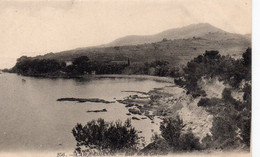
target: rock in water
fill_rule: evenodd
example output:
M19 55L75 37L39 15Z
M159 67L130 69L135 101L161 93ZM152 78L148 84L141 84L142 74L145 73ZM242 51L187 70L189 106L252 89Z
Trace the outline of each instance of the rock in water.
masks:
M131 108L127 110L129 111L129 112L133 114L136 114L141 115L142 114L140 110L137 108Z
M107 110L105 109L101 109L103 110L89 110L86 112L107 112Z
M136 117L132 117L133 120L140 120L140 119Z

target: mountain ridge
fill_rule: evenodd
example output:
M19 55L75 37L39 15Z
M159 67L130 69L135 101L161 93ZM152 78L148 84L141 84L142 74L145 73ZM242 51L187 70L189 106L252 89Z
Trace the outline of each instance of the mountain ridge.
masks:
M198 37L210 32L212 33L216 32L227 33L229 33L225 31L211 25L207 23L199 23L197 24L192 24L187 26L176 28L169 29L156 34L150 35L130 35L123 37L117 39L107 44L103 45L104 46L118 46L133 45L149 43L156 42L163 40L164 38L172 40L177 39L182 39L195 37L197 36Z

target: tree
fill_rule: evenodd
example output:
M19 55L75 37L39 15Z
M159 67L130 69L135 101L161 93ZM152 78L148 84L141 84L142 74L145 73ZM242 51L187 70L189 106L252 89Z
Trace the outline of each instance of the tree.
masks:
M73 63L72 61L73 65L73 66L78 73L79 74L81 75L88 72L89 74L92 70L91 68L90 70L90 65L89 58L86 56L81 56L79 57L74 59Z
M56 60L52 59L32 59L25 56L22 57L18 59L16 64L13 68L13 71L23 75L36 75L49 74L53 74L58 72L63 69L62 67L62 63L60 63Z
M251 67L251 55L252 51L251 53L251 48L248 48L245 53L243 53L242 57L243 55L243 62L245 66L250 67Z

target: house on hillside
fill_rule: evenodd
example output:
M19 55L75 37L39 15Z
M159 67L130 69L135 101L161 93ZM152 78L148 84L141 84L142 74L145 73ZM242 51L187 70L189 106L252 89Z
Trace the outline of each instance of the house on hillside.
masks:
M72 61L65 61L66 66L72 65L73 64Z

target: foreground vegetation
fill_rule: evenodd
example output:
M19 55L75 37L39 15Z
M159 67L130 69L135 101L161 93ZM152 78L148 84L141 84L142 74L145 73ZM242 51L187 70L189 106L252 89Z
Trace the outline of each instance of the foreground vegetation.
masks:
M161 135L155 134L152 139L152 143L148 144L145 148L140 148L141 141L141 137L138 136L137 131L132 127L130 119L126 120L124 124L120 121L114 122L106 122L102 119L94 120L88 123L84 126L78 124L73 128L72 132L77 142L77 146L74 153L78 155L114 155L120 153L127 155L160 155L167 154L171 152L182 152L198 150L202 150L204 148L200 143L198 138L194 136L192 132L184 132L183 128L186 126L178 116L174 118L165 118L160 125Z
M112 155L116 153L125 152L136 152L139 138L136 130L132 127L130 119L126 121L123 125L121 121L114 122L116 123L110 122L105 122L104 119L98 119L87 123L85 126L78 124L73 128L72 132L77 142L77 147L75 150L75 154L80 155L86 156L91 155Z

